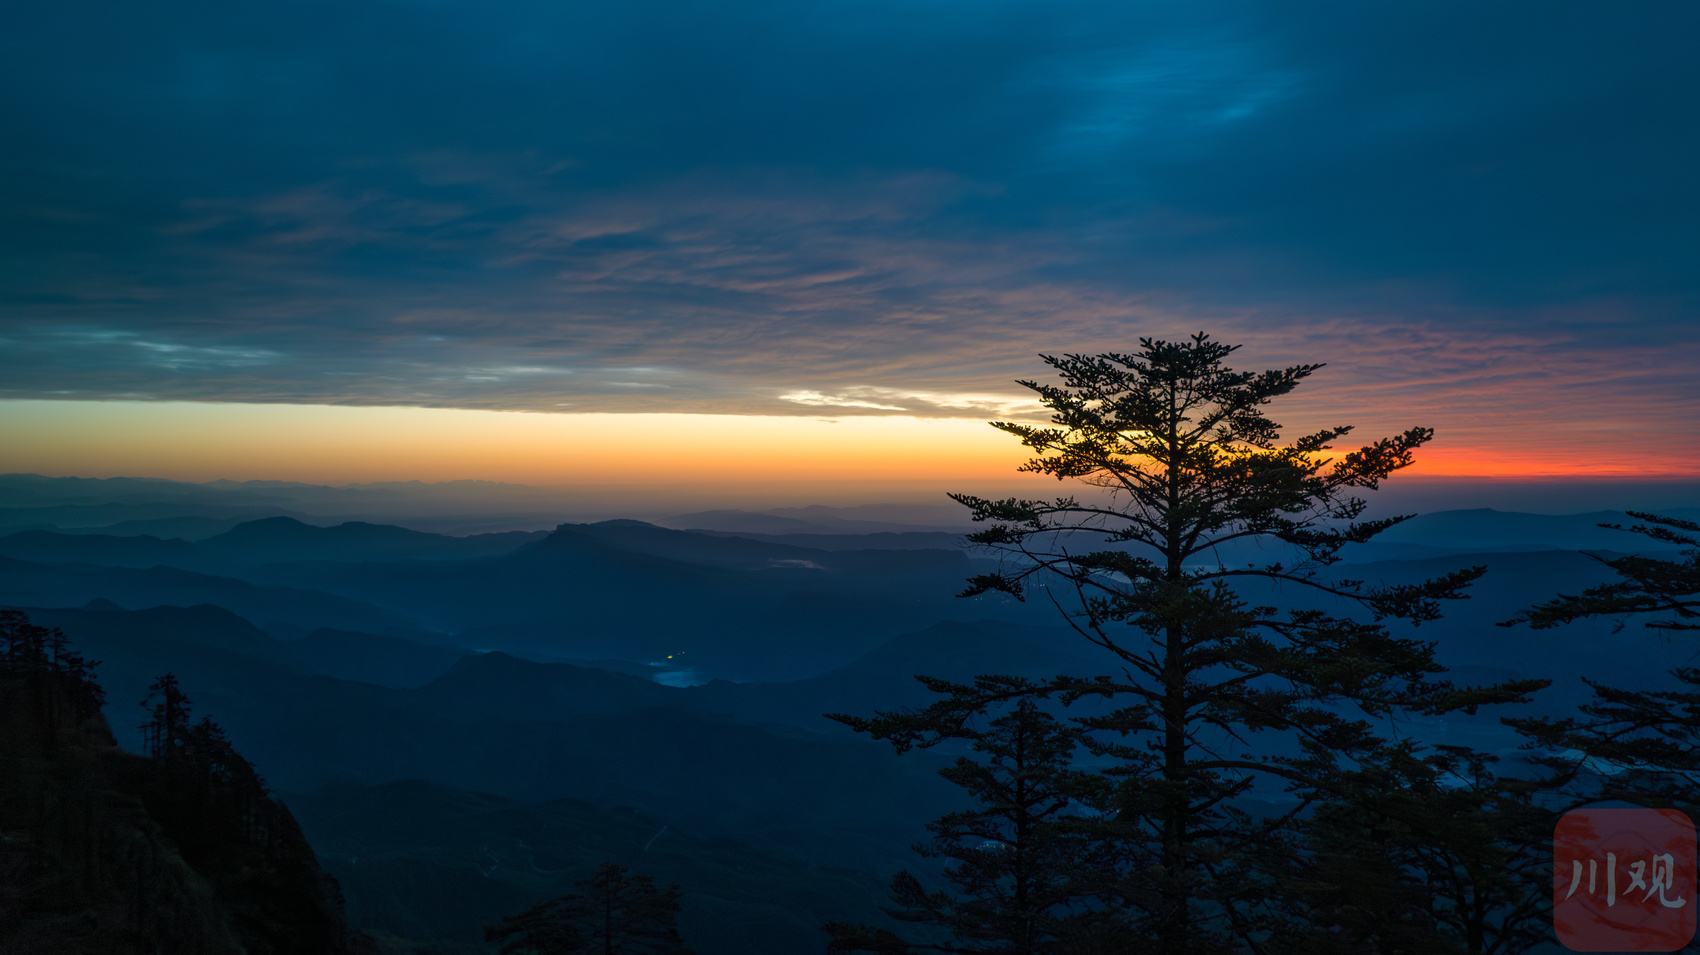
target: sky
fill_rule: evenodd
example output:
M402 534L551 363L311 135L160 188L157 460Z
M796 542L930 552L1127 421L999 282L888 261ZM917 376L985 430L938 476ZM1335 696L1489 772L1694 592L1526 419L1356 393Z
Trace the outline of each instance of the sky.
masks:
M194 479L622 481L677 473L701 481L921 481L1005 476L1022 455L984 421L1038 412L1016 380L1045 375L1037 355L1132 350L1141 336L1176 339L1201 330L1243 346L1235 361L1248 369L1325 361L1328 366L1272 415L1294 430L1353 422L1364 439L1422 424L1438 430L1417 471L1433 476L1700 479L1700 64L1694 3L930 2L409 2L61 3L0 6L0 470Z

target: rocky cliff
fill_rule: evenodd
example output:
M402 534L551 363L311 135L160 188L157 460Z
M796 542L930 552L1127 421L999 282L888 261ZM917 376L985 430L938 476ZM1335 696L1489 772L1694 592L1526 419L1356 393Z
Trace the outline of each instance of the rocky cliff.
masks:
M338 885L323 872L289 811L255 786L244 795L223 769L185 758L149 758L119 751L99 708L100 692L82 661L62 666L26 621L0 620L0 949L11 955L351 955L374 950L369 939L346 928ZM240 761L231 749L223 762Z

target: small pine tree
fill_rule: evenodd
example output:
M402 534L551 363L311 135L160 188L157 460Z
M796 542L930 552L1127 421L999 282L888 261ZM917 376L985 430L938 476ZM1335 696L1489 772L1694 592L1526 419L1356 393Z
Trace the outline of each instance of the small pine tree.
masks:
M0 663L9 674L20 675L47 668L51 662L50 642L54 631L33 624L27 614L15 610L0 610Z
M936 944L902 942L893 932L834 922L824 927L833 937L829 951L924 951L1026 955L1057 951L1060 944L1102 917L1102 906L1095 904L1115 866L1113 861L1096 857L1110 845L1093 837L1099 819L1091 807L1103 808L1111 793L1101 777L1069 768L1084 731L1045 712L1033 701L1025 698L982 730L960 725L941 727L947 738L967 739L985 761L962 757L939 773L973 798L977 807L947 815L927 825L933 839L914 848L922 857L950 859L942 874L954 891L928 892L918 877L903 871L892 880L893 918L937 926L948 932L951 942ZM841 715L832 717L859 729L886 735L926 727L896 725L926 720L925 715L895 714L867 720Z
M142 726L148 756L159 762L163 775L176 787L176 802L203 812L215 812L234 821L242 838L252 843L272 845L282 833L284 812L272 798L264 779L232 745L222 727L208 717L191 723L192 705L174 674L166 673L152 684L150 695L142 704L151 716Z
M165 673L150 686L150 694L141 704L150 713L150 719L142 724L147 755L155 760L170 761L181 756L188 736L191 702L181 689L177 677L172 673Z
M605 863L590 878L573 883L581 890L545 901L485 929L486 941L499 942L501 955L574 955L593 952L602 955L691 955L678 934L676 925L681 893L676 885L659 890L651 877L634 875L619 865Z
M41 717L46 745L53 746L60 730L68 723L77 724L97 714L105 702L105 692L93 674L100 661L88 660L72 646L60 630L36 625L21 611L0 609L0 676L21 677L33 684L37 705L43 708Z

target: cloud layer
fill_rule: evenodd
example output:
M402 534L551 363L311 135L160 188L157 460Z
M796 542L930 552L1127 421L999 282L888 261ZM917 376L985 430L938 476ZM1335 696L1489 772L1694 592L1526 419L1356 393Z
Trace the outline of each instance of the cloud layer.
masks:
M1248 344L1247 364L1326 360L1335 365L1317 402L1390 402L1464 428L1497 417L1548 436L1637 425L1661 442L1700 429L1700 268L1700 137L1694 4L1476 4L988 2L393 3L13 4L0 22L0 398L122 398L446 406L564 411L700 411L779 414L1010 415L1030 410L1011 380L1041 372L1033 353L1127 348L1138 335L1180 335L1203 328Z

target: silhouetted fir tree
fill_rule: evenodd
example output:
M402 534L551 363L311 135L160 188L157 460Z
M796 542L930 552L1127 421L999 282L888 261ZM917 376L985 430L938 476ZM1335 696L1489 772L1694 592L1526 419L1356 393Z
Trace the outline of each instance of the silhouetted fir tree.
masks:
M1061 375L1061 385L1022 381L1052 413L1052 427L993 421L1038 454L1020 470L1080 481L1102 493L1090 499L998 500L951 495L990 527L968 539L1004 555L999 571L972 578L964 597L996 591L1020 599L1041 592L1084 639L1111 655L1121 674L1030 681L984 676L970 685L936 685L944 695L914 720L850 722L902 749L950 739L988 707L1023 698L1103 699L1109 712L1077 719L1092 754L1113 761L1117 811L1110 826L1128 860L1112 896L1165 955L1227 950L1262 934L1278 886L1256 864L1279 828L1325 792L1343 766L1382 747L1372 721L1405 710L1435 713L1524 698L1540 681L1462 690L1438 679L1431 644L1392 636L1381 626L1313 611L1247 606L1226 584L1236 580L1268 581L1355 603L1375 616L1420 623L1438 618L1441 600L1458 598L1484 568L1468 568L1417 584L1376 587L1323 574L1346 544L1364 542L1406 518L1359 521L1366 502L1353 495L1406 466L1433 431L1420 427L1341 455L1329 450L1350 428L1328 428L1280 446L1278 426L1263 411L1322 366L1302 365L1258 373L1233 371L1222 363L1235 349L1200 334L1180 343L1143 339L1137 353L1041 357ZM1256 820L1233 806L1263 780L1298 796L1292 816ZM1256 540L1288 548L1291 560L1229 565L1218 549ZM1283 756L1254 751L1252 735L1277 735L1289 748Z
M179 756L186 740L190 714L191 702L183 692L175 675L166 672L149 687L149 696L141 704L149 713L149 719L141 725L146 755L156 760L170 760Z
M90 661L72 647L59 629L42 627L32 623L26 614L13 610L0 610L0 677L22 678L31 686L45 745L52 748L64 727L77 725L100 713L106 695L93 673L99 661Z
M1301 822L1298 847L1285 878L1290 922L1274 935L1266 951L1296 955L1440 955L1448 952L1517 955L1550 942L1551 878L1551 835L1559 813L1539 802L1542 787L1528 780L1494 774L1495 757L1461 747L1439 746L1429 752L1403 741L1364 763L1334 788L1339 794Z
M1026 955L1075 949L1059 946L1095 927L1106 915L1097 897L1118 860L1102 857L1115 846L1095 837L1098 814L1110 794L1102 777L1069 768L1083 731L1041 710L1033 700L1025 699L981 730L959 725L945 730L967 740L984 761L961 757L939 774L967 792L977 806L950 814L928 824L932 840L914 847L924 857L950 859L942 874L954 891L928 891L914 874L903 871L892 880L893 916L901 921L934 925L948 932L950 941L904 941L888 930L835 922L824 927L833 937L828 951L989 953ZM887 715L872 721L834 717L870 729L922 718L908 715Z
M149 697L141 703L151 716L142 726L147 754L159 764L169 794L158 811L190 815L212 811L215 816L235 821L240 837L254 843L273 844L281 834L283 814L272 800L264 779L231 744L223 729L208 717L191 723L192 705L174 674L167 673L151 684Z
M676 929L680 892L677 885L658 890L651 877L634 875L621 866L605 862L592 877L574 883L581 891L544 901L485 930L486 941L499 942L501 955L571 955L575 953L600 953L604 955L690 955Z

